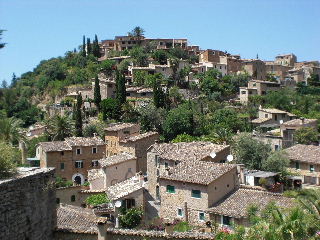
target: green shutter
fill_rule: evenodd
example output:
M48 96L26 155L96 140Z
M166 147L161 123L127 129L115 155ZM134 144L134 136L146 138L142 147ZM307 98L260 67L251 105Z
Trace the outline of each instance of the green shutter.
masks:
M170 185L167 185L167 192L170 193L175 193L175 187Z
M195 198L201 198L201 191L199 190L192 190L192 197Z

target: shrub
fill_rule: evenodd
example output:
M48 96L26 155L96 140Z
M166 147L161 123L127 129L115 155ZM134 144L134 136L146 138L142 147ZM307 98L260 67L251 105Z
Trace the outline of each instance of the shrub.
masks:
M15 173L17 164L20 160L20 151L15 148L4 142L0 142L0 179L3 178L8 177Z
M56 176L56 188L67 187L73 186L73 182L69 180L65 180L58 176L57 178Z
M85 201L88 205L95 206L110 202L110 201L105 193L101 193L101 194L92 195L88 197Z
M129 208L131 209L123 210L122 211L123 215L119 216L119 220L121 227L131 229L137 227L140 223L142 219L143 213L143 211L139 208Z

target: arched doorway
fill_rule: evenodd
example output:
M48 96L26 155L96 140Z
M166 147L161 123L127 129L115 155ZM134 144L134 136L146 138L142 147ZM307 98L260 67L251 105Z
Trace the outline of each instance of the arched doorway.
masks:
M78 174L74 174L72 178L73 182L76 184L80 185L84 184L84 178L82 174L76 173Z

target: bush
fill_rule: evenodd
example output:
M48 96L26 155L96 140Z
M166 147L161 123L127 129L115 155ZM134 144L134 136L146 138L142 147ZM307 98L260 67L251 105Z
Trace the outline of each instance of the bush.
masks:
M20 151L15 148L4 142L0 142L0 179L2 178L9 177L15 173L17 164L20 160Z
M95 206L96 206L106 203L110 202L110 201L105 193L101 193L101 194L92 195L88 197L85 201L88 205Z
M65 180L58 176L57 178L56 176L56 188L67 187L73 186L73 182L69 180Z
M143 211L139 208L129 208L131 209L123 210L122 211L123 215L119 216L120 227L127 228L131 229L137 227L140 223L142 219L143 213Z
M192 230L192 227L187 223L189 222L182 221L180 222L178 222L174 227L174 231L179 232L186 232Z

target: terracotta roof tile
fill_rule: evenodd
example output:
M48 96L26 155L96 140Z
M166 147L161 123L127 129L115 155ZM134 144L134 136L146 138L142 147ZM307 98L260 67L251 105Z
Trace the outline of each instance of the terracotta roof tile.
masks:
M290 159L296 161L298 161L310 163L320 164L320 146L308 145L298 144L284 150L288 153L289 160Z
M100 158L99 162L102 168L103 167L107 167L118 164L128 161L132 160L136 160L136 156L135 158L133 155L126 153L121 153L116 155L115 155L101 159Z
M257 205L260 210L267 206L268 203L273 202L278 206L282 208L292 207L294 204L294 200L290 198L284 197L283 195L264 191L255 190L251 189L239 188L221 201L216 204L212 207L208 209L210 212L221 215L239 218L243 217L247 217L247 210L249 206L253 205Z
M133 142L141 140L146 138L150 138L149 137L158 135L158 133L156 132L145 132L147 133L143 133L135 136L131 136L121 140L121 142Z
M132 127L138 124L128 123L118 123L116 124L111 125L108 127L104 129L107 131L117 131Z

